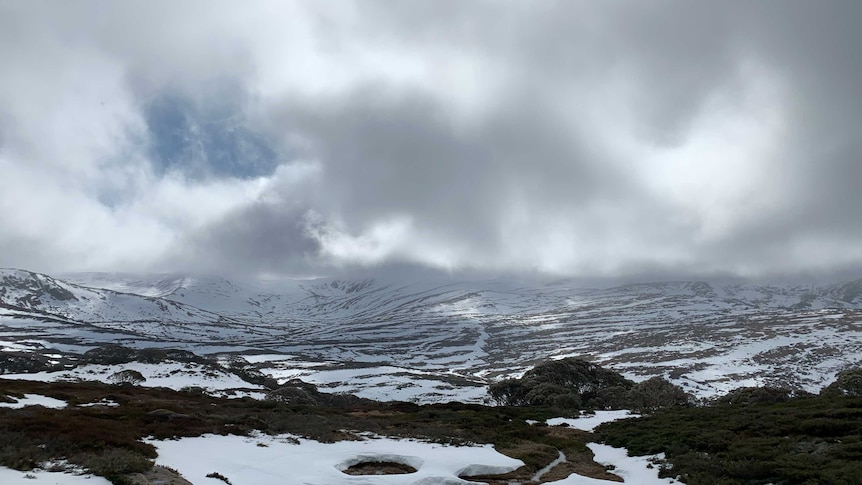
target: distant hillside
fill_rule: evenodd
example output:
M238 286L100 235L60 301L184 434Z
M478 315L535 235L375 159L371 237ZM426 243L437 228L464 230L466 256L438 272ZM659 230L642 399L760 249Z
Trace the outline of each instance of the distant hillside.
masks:
M816 390L844 368L862 361L862 280L828 285L772 285L741 283L677 282L642 283L598 289L502 280L471 281L394 279L235 281L215 277L90 273L64 275L63 279L21 270L0 270L0 345L29 348L40 345L83 350L102 343L120 343L134 347L169 345L206 354L232 352L286 355L265 371L275 375L307 378L335 390L373 394L386 392L423 399L445 399L458 393L450 379L467 387L518 374L547 357L581 356L609 366L636 381L660 375L698 395L709 395L743 385L774 384ZM366 372L334 370L337 365L370 369Z

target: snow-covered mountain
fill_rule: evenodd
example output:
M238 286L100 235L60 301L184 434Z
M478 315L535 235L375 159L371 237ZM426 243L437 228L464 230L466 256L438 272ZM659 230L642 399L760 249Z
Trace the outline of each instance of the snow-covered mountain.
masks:
M220 315L168 299L138 294L120 292L109 289L91 288L59 280L46 275L20 270L0 270L0 304L4 309L25 313L29 312L81 322L105 325L120 324L126 322L149 323L155 322L164 323L214 323L223 319Z
M334 390L389 393L398 397L461 396L457 390L498 377L517 374L540 360L577 354L602 362L637 379L661 374L701 395L742 385L772 383L817 390L839 370L862 361L862 280L825 286L661 282L596 289L573 288L565 283L543 284L496 281L312 280L242 281L177 275L66 274L62 279L18 270L0 270L0 340L14 345L35 341L46 347L76 351L106 342L137 346L178 346L200 353L240 352L269 374L282 379L301 377Z
M230 319L218 314L178 302L161 298L98 288L89 288L41 274L20 270L0 270L0 326L7 322L32 321L40 324L32 323L26 327L29 334L47 326L56 329L47 333L46 337L90 345L111 341L117 333L139 336L149 340L170 339L184 334L186 325L211 327L231 324Z

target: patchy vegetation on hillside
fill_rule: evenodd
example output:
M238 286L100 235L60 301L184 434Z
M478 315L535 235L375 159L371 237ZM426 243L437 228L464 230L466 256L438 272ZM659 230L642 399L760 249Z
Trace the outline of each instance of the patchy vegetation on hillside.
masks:
M142 376L130 371L117 371L114 385L97 382L40 382L0 379L0 404L41 396L61 401L59 407L29 406L16 409L0 406L0 465L25 470L60 459L110 479L115 485L131 485L132 478L151 469L157 452L143 437L160 439L231 434L247 436L257 431L273 435L289 434L324 442L356 439L364 433L452 444L492 443L499 452L523 461L525 466L511 473L474 478L490 484L528 480L551 463L556 463L540 481L558 480L574 473L608 479L618 478L596 462L586 443L600 441L627 448L632 455L666 453L661 474L691 484L764 484L819 483L850 484L862 474L862 401L859 368L845 371L819 395L779 388L742 388L699 406L679 388L658 377L635 384L615 372L583 360L569 358L540 364L521 377L490 385L489 392L502 405L495 407L458 403L423 405L399 402L382 403L346 394L328 394L297 378L269 391L264 400L219 398L196 389L180 390L136 387ZM591 432L540 424L549 418L575 414L578 409L624 409L638 410L647 417L606 424ZM126 363L131 359L181 358L195 361L199 358L172 351L132 351L115 346L89 354L93 360ZM249 370L248 363L236 357L226 367Z
M689 485L826 484L858 484L862 473L862 398L856 397L805 396L795 397L773 390L747 388L733 393L712 406L661 409L648 417L604 424L595 431L606 443L627 448L632 456L664 452L668 464L659 476L676 477Z
M837 377L835 382L824 388L821 394L828 396L839 396L862 397L862 368L854 368L840 372Z
M454 403L422 406L406 403L383 403L347 396L321 393L312 385L295 380L272 392L267 400L217 398L204 393L91 382L40 382L0 379L0 396L21 397L27 394L49 396L69 403L64 409L52 409L36 406L19 409L0 408L0 465L26 471L52 459L65 458L70 464L82 466L120 485L128 484L128 477L151 468L155 452L152 446L141 441L145 436L160 439L218 434L248 435L255 430L274 435L287 433L325 442L357 439L358 433L373 433L384 436L416 438L450 444L493 443L499 451L524 461L527 466L508 476L524 480L557 458L560 450L565 450L569 462L598 475L606 474L604 467L591 462L592 453L585 445L588 434L574 430L528 425L527 419L545 419L559 415L561 411L547 408L504 408Z

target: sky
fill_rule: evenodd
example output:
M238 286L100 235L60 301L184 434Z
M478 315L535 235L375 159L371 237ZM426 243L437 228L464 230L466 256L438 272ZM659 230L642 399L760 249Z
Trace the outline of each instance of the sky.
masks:
M862 2L842 1L516 1L411 0L407 1L157 1L145 2L0 0L0 266L43 271L191 272L256 276L306 276L403 268L581 278L763 277L862 272L862 31Z

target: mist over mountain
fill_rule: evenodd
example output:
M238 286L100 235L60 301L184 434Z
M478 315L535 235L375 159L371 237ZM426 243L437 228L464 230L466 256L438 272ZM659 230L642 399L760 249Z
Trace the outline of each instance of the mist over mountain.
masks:
M604 288L583 288L564 282L520 282L510 279L473 280L388 277L353 279L326 278L237 281L218 277L92 273L67 274L61 279L21 270L3 270L0 279L0 320L7 349L81 353L101 345L118 344L133 348L181 348L200 354L273 355L260 360L260 371L276 378L301 376L331 389L425 401L452 398L482 400L486 383L517 374L548 358L576 356L600 362L638 381L659 375L702 397L747 385L772 385L816 391L841 371L862 361L862 279L821 285L686 281L636 283Z

